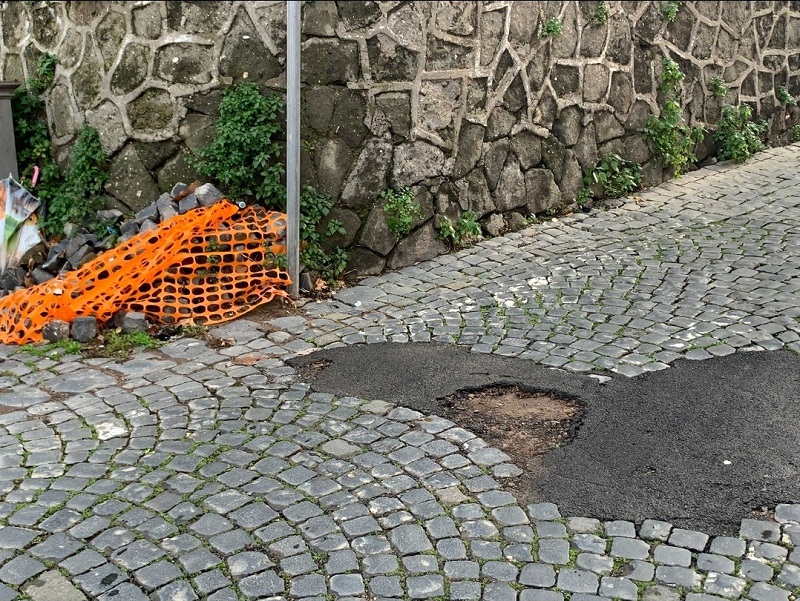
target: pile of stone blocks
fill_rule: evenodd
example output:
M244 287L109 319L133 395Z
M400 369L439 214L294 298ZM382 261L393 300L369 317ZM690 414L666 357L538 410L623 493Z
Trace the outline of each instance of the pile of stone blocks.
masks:
M82 343L88 342L98 335L100 325L95 316L80 316L75 318L71 324L61 320L52 320L43 327L43 336L46 341L55 343L64 340L73 339ZM144 314L139 312L118 311L109 322L113 327L120 328L123 333L148 332L150 328L150 324Z
M162 194L153 202L132 216L126 217L121 211L114 209L105 209L97 212L91 229L87 227L79 228L73 224L67 224L64 239L48 248L39 246L24 256L20 266L6 270L0 277L0 297L15 290L48 281L57 275L78 269L95 258L104 251L130 239L138 233L154 229L161 223L176 215L185 213L195 208L211 206L223 198L222 193L211 184L191 184L177 183L170 192Z

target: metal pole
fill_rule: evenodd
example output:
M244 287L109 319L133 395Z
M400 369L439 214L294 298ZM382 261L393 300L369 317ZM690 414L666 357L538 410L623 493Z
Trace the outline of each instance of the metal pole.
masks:
M299 259L300 187L300 56L301 4L300 0L287 0L287 30L286 53L287 83L287 145L286 150L287 160L286 171L287 193L287 260L289 275L291 279L290 296L296 300L299 295Z

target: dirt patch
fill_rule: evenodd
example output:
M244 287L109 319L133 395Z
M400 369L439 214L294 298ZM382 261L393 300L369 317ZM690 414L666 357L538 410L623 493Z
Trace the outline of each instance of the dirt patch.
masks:
M306 364L298 368L297 371L300 381L307 382L312 381L317 375L320 372L332 364L331 360L323 358Z
M0 415L4 414L13 413L13 412L23 410L22 408L18 407L13 407L4 405L0 405Z
M751 514L752 519L764 521L774 521L775 511L774 513L774 508L770 508L766 506L759 506L752 509Z
M487 443L506 452L524 472L523 479L534 475L539 470L541 456L551 450L569 442L575 435L580 420L581 406L574 400L549 392L526 391L514 386L494 386L477 390L461 391L443 400L444 416L484 439Z

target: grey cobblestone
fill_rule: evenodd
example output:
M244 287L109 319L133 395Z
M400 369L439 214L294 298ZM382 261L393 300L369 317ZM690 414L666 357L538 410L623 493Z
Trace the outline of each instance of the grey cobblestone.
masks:
M778 185L772 194L735 199L718 190L763 176L771 160L798 167L798 150L793 146L729 171L720 167L691 174L612 211L565 217L391 274L368 279L328 300L310 303L297 315L273 320L269 329L243 319L214 329L211 336L232 339L232 345L213 349L205 341L180 338L126 360L96 359L78 355L44 360L16 347L0 347L0 405L26 397L19 410L0 415L0 599L34 595L55 574L87 599L287 599L471 599L527 601L601 600L680 601L716 601L745 596L753 601L789 601L800 584L800 510L797 505L778 505L774 520L743 520L738 537L709 537L658 520L630 521L564 516L552 502L521 506L504 481L522 473L505 454L449 420L379 401L315 393L284 360L317 347L382 341L442 341L576 371L612 370L625 377L665 368L681 357L702 360L744 350L788 348L800 353L797 307L774 299L795 293L797 203ZM780 185L793 190L799 178L788 172ZM254 365L239 365L238 357L257 357ZM693 192L702 185L708 197Z
M660 545L655 548L653 555L653 560L657 563L672 566L676 566L689 567L692 560L692 556L689 550L677 547L672 547L668 545Z
M762 562L748 559L742 559L740 567L740 574L746 578L753 581L769 581L774 577L774 569Z
M698 570L708 572L715 572L727 574L732 574L735 568L734 562L725 556L704 553L700 553L697 557L696 565Z
M705 548L709 537L704 533L677 528L675 528L669 538L669 544L679 547L683 547L695 551L703 551Z

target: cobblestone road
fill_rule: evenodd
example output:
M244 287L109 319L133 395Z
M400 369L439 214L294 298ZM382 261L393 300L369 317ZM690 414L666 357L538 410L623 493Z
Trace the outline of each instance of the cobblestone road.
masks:
M646 193L617 210L551 222L345 290L336 299L307 306L305 315L275 319L269 332L244 319L218 328L211 333L228 344L217 348L187 337L124 361L0 348L0 601L25 597L34 601L242 599L470 599L534 601L592 601L598 598L705 601L746 598L756 601L794 601L800 579L800 505L779 505L773 521L744 520L739 537L713 537L649 519L641 524L563 516L552 503L521 507L502 482L520 473L508 457L452 422L372 399L340 398L313 392L284 360L320 347L382 341L447 341L469 346L475 352L514 356L576 371L614 370L628 376L664 368L679 357L699 360L743 350L800 349L799 265L800 147L767 151L746 166L705 169Z

